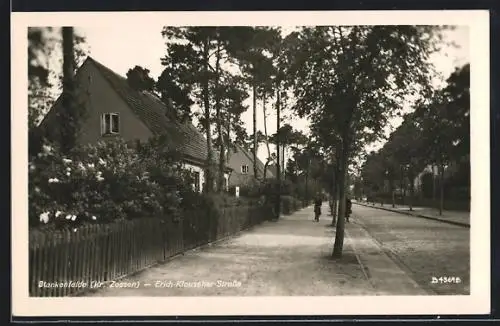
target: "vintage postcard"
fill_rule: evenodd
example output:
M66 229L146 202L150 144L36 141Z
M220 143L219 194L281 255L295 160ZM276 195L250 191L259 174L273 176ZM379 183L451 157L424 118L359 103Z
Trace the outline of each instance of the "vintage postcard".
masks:
M12 160L13 315L22 316L150 315L154 316L213 315L409 315L484 314L490 311L489 58L489 15L487 11L442 11L96 12L12 13Z

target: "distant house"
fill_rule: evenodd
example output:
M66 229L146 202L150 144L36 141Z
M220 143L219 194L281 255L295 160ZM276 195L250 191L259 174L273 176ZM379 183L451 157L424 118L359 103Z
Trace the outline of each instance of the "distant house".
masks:
M181 123L167 115L169 108L152 92L135 90L129 86L127 79L117 74L89 56L76 73L75 78L78 83L78 101L84 105L87 111L87 115L77 138L80 144L91 143L115 137L120 137L127 141L144 141L154 135L165 134L182 154L182 160L185 168L190 170L197 176L193 187L200 192L204 186L207 151L206 137L190 122ZM59 98L40 124L43 135L50 139L57 140L57 130L58 122L56 118L57 114L61 109L61 98ZM230 186L228 180L231 169L227 166L225 175L226 187ZM216 152L213 157L217 157Z
M414 185L414 189L418 192L422 191L423 179L424 175L429 174L433 175L434 178L439 178L439 169L437 165L428 165L413 179ZM450 162L450 164L446 166L443 172L443 177L445 180L452 177L459 169L460 162ZM468 159L468 157L462 159Z
M228 163L227 165L231 168L232 172L229 178L229 186L233 186L246 184L254 179L253 158L253 154L247 150L240 146L236 146L235 150L230 152ZM257 168L258 178L262 179L264 175L264 169L265 165L261 160L257 158ZM267 169L266 178L271 178L274 176L272 172L268 167Z

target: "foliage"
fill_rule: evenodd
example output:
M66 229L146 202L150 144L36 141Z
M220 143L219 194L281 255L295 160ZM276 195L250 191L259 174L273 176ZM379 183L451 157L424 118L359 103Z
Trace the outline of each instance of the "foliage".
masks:
M456 193L460 187L470 188L469 175L463 171L469 171L470 131L469 103L470 99L469 90L470 76L469 65L467 64L453 72L447 80L447 85L442 89L434 91L434 95L426 101L418 101L413 112L405 116L403 122L390 136L386 144L378 153L370 155L363 166L363 178L366 191L380 192L385 179L391 182L399 178L402 184L410 183L426 165L433 165L442 166L454 163L460 165L461 169L442 184L446 191L444 196L449 197L446 193L450 191ZM441 187L439 180L433 181L432 174L428 173L421 176L423 196L431 199L434 185Z
M269 137L269 142L275 144L279 143L280 145L289 146L295 145L295 148L306 145L308 140L306 136L301 132L295 129L288 123L281 126L279 130L274 134Z
M334 255L341 256L344 235L345 193L347 170L350 162L366 142L382 138L387 121L399 113L403 101L409 95L426 94L429 88L430 74L432 67L428 59L429 55L436 50L440 39L440 28L432 26L370 26L325 26L305 27L288 35L284 42L284 68L288 77L285 82L291 87L296 98L293 109L300 117L309 117L311 121L311 131L329 158L334 153L339 153L337 182L341 200L339 221L337 228Z
M133 68L128 70L127 75L126 73L128 83L133 89L141 91L144 90L153 91L155 86L155 80L149 76L150 71L147 69L137 65Z
M59 32L60 28L50 27L28 27L28 59L27 63L28 67L28 127L30 131L38 125L46 113L54 103L53 92L62 90L62 38ZM74 66L79 65L85 56L85 38L75 31L74 38ZM53 60L60 56L61 60Z
M158 160L159 155L146 155L153 152L146 147L138 150L128 145L122 140L116 139L105 142L77 147L67 156L63 156L56 146L45 144L41 153L30 161L29 174L29 214L31 226L48 223L58 226L86 223L103 223L121 219L157 216L176 217L181 203L180 190L185 191L185 182L179 169L174 162Z
M244 135L240 115L247 109L242 103L245 98L241 81L233 74L223 67L234 62L236 53L242 52L242 46L247 46L247 40L253 35L251 27L163 27L162 34L167 40L167 55L161 60L165 68L157 84L158 91L166 98L171 98L174 103L184 117L196 116L200 124L200 129L206 134L208 150L207 164L208 168L214 161L214 154L212 125L216 126L216 145L219 151L219 182L223 177L223 169L225 157L225 148L231 148L230 130L234 130L238 136ZM214 169L207 168L206 175L207 189L211 189L214 182ZM201 108L201 112L191 112L191 108L194 103Z

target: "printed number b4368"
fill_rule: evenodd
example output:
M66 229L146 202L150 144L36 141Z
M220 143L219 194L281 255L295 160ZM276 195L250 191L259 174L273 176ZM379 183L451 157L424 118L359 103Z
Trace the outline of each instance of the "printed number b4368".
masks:
M458 277L432 277L431 282L433 284L456 284L461 283L461 279Z

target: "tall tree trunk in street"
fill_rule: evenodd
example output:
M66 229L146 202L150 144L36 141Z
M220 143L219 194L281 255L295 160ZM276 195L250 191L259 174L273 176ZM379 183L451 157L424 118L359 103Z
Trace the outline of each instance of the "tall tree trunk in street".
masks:
M307 168L305 172L305 196L307 201L309 201L309 191L308 187L309 179L309 161L307 167Z
M339 205L339 190L340 182L339 184L340 178L339 178L341 171L341 166L340 168L341 161L341 157L342 151L341 146L342 146L340 142L338 142L336 147L335 150L335 159L334 176L334 180L333 187L334 185L333 202L333 211L332 226L336 226L337 221L339 214L338 215Z
M276 205L276 211L277 217L275 218L279 218L280 214L281 206L281 178L280 155L280 141L279 137L277 137L276 141L277 161L276 165L277 177L277 191L276 198L277 196ZM277 98L276 102L277 118L277 124L276 128L277 132L280 128L280 88L278 84L277 89Z
M213 192L214 186L213 171L212 167L213 161L213 156L210 113L209 86L209 40L207 37L204 42L203 61L204 59L204 74L203 95L204 111L205 125L207 148L207 155L205 183L205 187L204 191L207 193Z
M269 164L273 161L271 161L270 157L268 157L264 165L264 176L263 174L264 181L267 177L267 173L269 166Z
M216 63L215 71L216 76L215 85L215 101L217 125L218 136L219 146L219 158L217 190L219 192L223 192L225 187L224 169L225 165L225 155L224 151L225 147L224 144L221 111L221 107L220 103L221 99L219 87L220 61L220 41L217 42Z
M264 168L264 174L263 179L265 180L267 176L267 170L269 162L270 162L271 154L270 146L269 141L267 129L267 122L266 103L266 95L264 91L263 96L263 106L264 131L265 139L268 155Z
M226 158L226 162L229 162L231 153L231 138L230 134L231 130L231 121L232 121L230 112L229 114L228 112L227 127L226 125L227 131L227 136L226 145L227 153ZM228 108L230 104L231 103L228 103Z
M432 200L434 207L438 206L434 203L436 203L437 186L436 185L436 174L435 167L436 166L432 165L432 185Z
M267 127L267 121L266 102L266 96L267 95L263 94L263 110L264 128L264 132L268 156L269 158L271 155L270 145L269 143Z
M337 222L336 229L334 245L332 256L335 258L340 258L342 255L344 239L345 225L346 202L346 198L345 183L347 170L348 152L347 137L343 137L342 152L342 158L340 163L339 184L338 190L339 198L339 214L337 218Z
M392 207L395 208L395 195L394 178L392 174L391 175L389 178L390 191L391 193Z
M285 179L285 157L286 149L286 145L283 144L282 147L282 152L281 165L280 165L283 172L282 173L282 178Z
M64 153L68 153L76 144L78 119L75 93L74 66L75 65L74 44L74 32L73 27L62 27L63 49L63 87L62 104L64 109L62 114L59 117L61 120L60 128L61 132L61 148Z
M441 162L439 167L440 181L440 196L439 215L441 216L443 212L444 206L444 164L442 163Z
M413 174L412 167L409 167L408 172L408 177L410 182L410 186L409 203L409 210L412 211L413 209L414 190L414 182L412 182L413 178Z
M257 109L256 105L257 99L256 83L254 79L252 86L253 98L253 166L254 176L257 180L258 178L257 163L257 150L258 146L257 131L256 121Z
M332 196L331 194L332 199L331 210L332 217L332 221L331 225L335 227L337 222L337 199L338 185L337 181L338 177L338 168L337 170L338 161L333 171L332 190Z
M405 194L404 177L404 169L402 165L400 167L401 178L400 176L400 191L402 198L402 203L404 206L405 202Z

